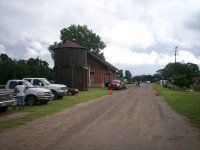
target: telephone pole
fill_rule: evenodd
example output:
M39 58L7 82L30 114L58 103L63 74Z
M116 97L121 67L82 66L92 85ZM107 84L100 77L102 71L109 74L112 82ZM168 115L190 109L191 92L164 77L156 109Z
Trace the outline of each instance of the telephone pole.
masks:
M175 50L175 64L176 62L177 49L178 47L176 45Z

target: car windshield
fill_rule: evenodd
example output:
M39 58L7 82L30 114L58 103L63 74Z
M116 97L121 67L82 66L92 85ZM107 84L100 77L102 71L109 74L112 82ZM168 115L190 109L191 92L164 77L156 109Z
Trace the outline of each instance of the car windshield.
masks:
M120 83L120 81L118 80L113 80L112 83Z
M47 85L52 84L46 79L41 79L44 84Z
M29 81L25 80L23 80L23 84L27 87L29 88L33 88L34 87Z

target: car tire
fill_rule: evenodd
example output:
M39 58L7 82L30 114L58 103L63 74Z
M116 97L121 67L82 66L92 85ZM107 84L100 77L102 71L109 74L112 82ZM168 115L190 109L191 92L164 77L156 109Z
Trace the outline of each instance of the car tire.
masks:
M0 112L6 112L8 110L8 106L3 106L5 107L0 107Z
M53 99L56 100L54 99L58 99L58 96L56 92L54 91L52 91L53 96L54 95Z
M64 97L62 96L58 96L57 99L62 99Z
M47 104L49 102L47 101L43 101L39 103L43 104Z
M26 100L25 98L26 105L31 106L35 105L37 101L37 100L35 96L29 95L31 96L26 97Z

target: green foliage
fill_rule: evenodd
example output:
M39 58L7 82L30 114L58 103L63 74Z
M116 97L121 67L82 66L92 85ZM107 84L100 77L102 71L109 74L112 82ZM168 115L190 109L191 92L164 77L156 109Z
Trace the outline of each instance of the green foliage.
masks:
M98 56L103 59L105 59L104 54L100 51L106 47L106 44L101 40L100 36L95 33L93 33L93 31L88 29L88 28L85 24L84 26L78 25L72 25L67 28L63 28L60 32L60 37L61 43L65 43L67 41L72 41L79 44L80 45L86 48L92 53ZM54 59L54 55L55 51L54 50L58 45L60 43L54 42L53 44L48 47L50 48L48 48L51 54L53 59Z
M181 87L181 88L186 87L190 87L191 84L192 86L192 79L197 76L199 75L199 69L198 65L190 63L184 64L186 63L169 63L169 64L165 66L163 73L164 74L167 76L167 79L172 79L174 85Z
M129 70L125 70L125 78L126 78L128 83L131 83L132 81L132 75Z
M16 62L14 61L5 54L1 54L0 57L0 84L5 84L7 81L8 80L11 78L15 78L16 74L16 68L15 70L16 64Z
M117 78L123 78L123 70L118 70L117 73Z
M55 57L54 55L55 53L55 48L58 47L59 43L55 42L53 44L48 47L49 52L50 51L53 61Z
M189 88L191 84L192 79L191 81L190 81L185 74L179 74L173 77L173 82L172 83L177 86L182 88L185 87Z
M35 58L31 58L27 60L18 60L18 61L10 58L5 54L1 54L0 57L0 79L0 84L6 84L6 82L10 79L21 79L27 77L44 77L49 79L53 79L53 69L49 68L49 64L45 61L43 61L38 58L34 59Z
M156 86L156 90L157 88L160 92L165 98L165 99L170 106L176 111L182 114L183 114L189 118L192 122L196 124L200 127L200 101L199 96L200 98L200 92L180 92L171 90L164 88L161 86Z
M154 82L155 80L153 76L151 75L142 75L140 76L135 76L131 79L134 81L140 81L144 82L149 81Z

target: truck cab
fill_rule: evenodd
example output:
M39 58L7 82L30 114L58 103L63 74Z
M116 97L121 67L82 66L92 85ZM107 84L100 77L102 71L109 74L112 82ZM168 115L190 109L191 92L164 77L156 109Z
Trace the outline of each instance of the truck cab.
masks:
M62 84L53 84L49 82L46 78L24 78L24 80L26 80L33 84L36 87L40 87L45 88L51 90L54 96L54 99L61 98L68 93L67 86Z
M22 81L23 83L27 88L25 98L25 103L28 105L34 105L39 102L42 103L46 103L53 98L53 95L51 91L47 89L34 87L31 83L25 80L9 80L6 85L5 88L6 92L12 94L19 81Z

